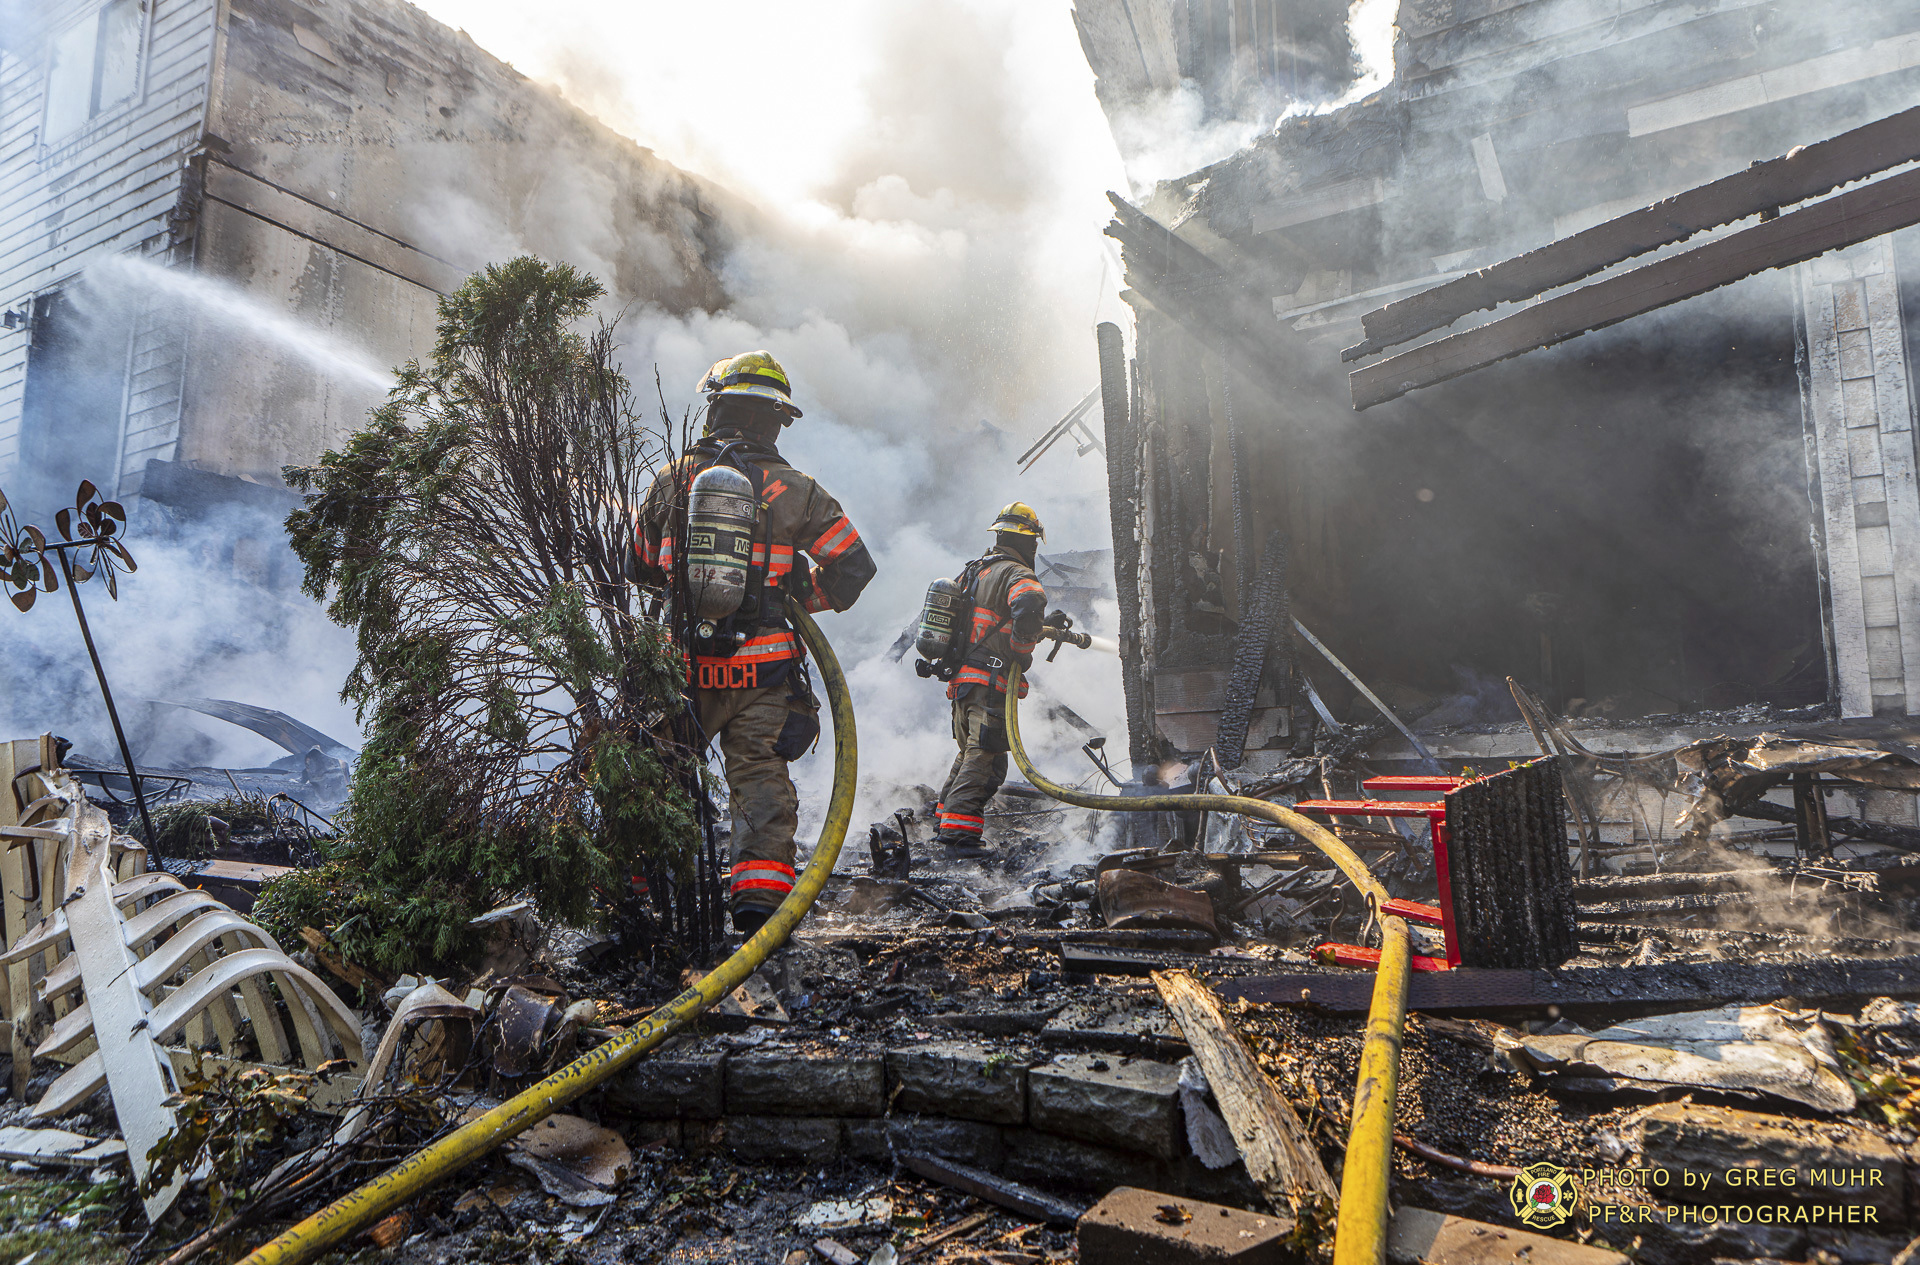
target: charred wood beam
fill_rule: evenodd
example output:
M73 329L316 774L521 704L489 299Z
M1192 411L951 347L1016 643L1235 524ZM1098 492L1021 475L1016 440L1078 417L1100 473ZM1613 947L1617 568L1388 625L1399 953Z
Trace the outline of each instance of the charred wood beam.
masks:
M1100 380L1099 390L1106 450L1114 560L1115 589L1121 617L1120 647L1130 760L1136 765L1148 762L1152 718L1146 714L1140 647L1135 644L1141 627L1138 542L1139 480L1136 421L1131 414L1131 391L1122 331L1112 322L1103 322L1096 327Z
M1317 386L1284 370L1287 357L1269 297L1228 271L1197 248L1120 197L1110 193L1116 216L1105 231L1125 247L1126 282L1154 307L1177 320L1207 346L1217 350L1254 383L1284 404L1312 404L1327 398Z
M1840 816L1827 818L1827 828L1834 839L1845 837L1909 852L1920 852L1920 829L1881 822L1862 821L1849 817ZM1799 815L1794 808L1763 801L1756 801L1731 811L1731 815L1797 825Z
M1503 319L1405 351L1349 374L1353 406L1357 411L1530 351L1546 347L1712 290L1763 271L1795 264L1920 222L1920 170L1889 177L1751 227L1705 245L1542 302Z
M1361 319L1367 340L1342 352L1343 361L1354 361L1448 324L1472 312L1531 297L1581 279L1627 259L1684 240L1696 233L1806 200L1900 164L1920 159L1920 107L1916 107L1694 188L1550 244L1366 313Z
M1910 943L1887 938L1837 937L1793 931L1759 931L1725 927L1683 927L1666 924L1625 924L1581 923L1578 936L1583 944L1629 946L1653 939L1677 946L1723 945L1745 952L1795 950L1854 956L1884 955Z
M1722 892L1681 895L1624 901L1612 901L1578 905L1576 915L1581 921L1602 922L1637 917L1655 917L1723 909L1749 908L1755 904L1755 896L1746 892Z
M1425 1012L1558 1007L1651 1013L1688 1006L1770 1001L1791 996L1805 1003L1862 1000L1882 995L1904 998L1920 998L1920 956L1856 957L1830 953L1803 962L1757 963L1731 961L1608 967L1564 967L1554 970L1492 969L1413 973L1408 1008ZM1371 974L1322 971L1220 979L1213 987L1224 999L1283 1004L1312 1004L1336 1012L1366 1012L1373 983Z
M1242 763L1250 719L1258 691L1281 630L1275 617L1285 605L1285 536L1279 528L1270 531L1261 560L1262 568L1244 601L1241 624L1237 630L1225 690L1225 704L1220 717L1214 749L1222 769L1236 768ZM1253 560L1245 557L1238 562L1244 573L1253 571Z
M1608 876L1575 881L1573 888L1575 903L1583 908L1611 900L1640 900L1723 890L1742 890L1738 885L1748 882L1790 877L1791 871L1769 867L1741 870L1698 872L1666 872L1657 874Z

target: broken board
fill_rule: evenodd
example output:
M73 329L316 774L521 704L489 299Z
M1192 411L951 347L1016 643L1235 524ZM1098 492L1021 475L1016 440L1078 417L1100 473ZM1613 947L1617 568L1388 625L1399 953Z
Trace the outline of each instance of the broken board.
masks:
M1412 975L1408 1009L1430 1012L1560 1008L1646 1012L1690 1006L1715 1006L1741 1002L1765 1002L1791 997L1805 1003L1871 999L1875 997L1920 998L1920 954L1878 959L1832 957L1792 964L1720 962L1537 970L1460 970ZM1366 1013L1374 986L1372 973L1326 971L1222 979L1215 988L1223 998L1280 1004L1311 1004L1335 1013Z

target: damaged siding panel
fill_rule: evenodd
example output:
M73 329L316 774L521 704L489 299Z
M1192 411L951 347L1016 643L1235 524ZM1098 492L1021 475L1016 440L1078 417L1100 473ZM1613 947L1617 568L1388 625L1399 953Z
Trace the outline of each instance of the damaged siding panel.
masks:
M1909 378L1890 241L1882 237L1848 251L1801 266L1816 434L1827 517L1828 566L1833 586L1833 613L1843 711L1848 715L1911 714L1920 710L1920 542L1920 490L1916 489Z
M1636 137L1747 110L1828 89L1920 67L1920 32L1884 38L1864 47L1832 53L1630 108L1628 112L1629 133Z
M307 460L344 440L386 393L362 372L328 371L283 354L272 344L234 336L232 327L211 321L195 331L176 459L213 471L277 486L282 465ZM355 368L377 372L406 361L431 345L439 297L431 290L219 201L209 199L202 213L198 242L205 274L242 288L252 300L318 329L344 331L347 346L366 353ZM143 469L130 448L128 474Z
M19 310L37 293L65 282L93 259L164 239L181 193L183 156L198 142L204 114L214 32L215 0L152 0L139 88L129 103L112 108L52 149L40 143L47 87L45 56L0 55L0 184L10 195L0 218L0 307ZM8 475L18 460L28 341L24 330L0 331L0 478ZM68 0L51 24L58 27L98 10L97 0Z
M1847 445L1844 409L1839 388L1838 341L1835 335L1835 286L1817 284L1810 274L1810 265L1802 265L1802 275L1811 399L1810 423L1814 430L1824 511L1836 661L1836 686L1844 716L1871 715L1871 690L1865 635L1868 622L1867 599L1859 569L1852 494L1855 481ZM1893 607L1890 584L1884 605L1889 614Z
M9 115L23 114L34 135L19 171L7 173L17 191L0 240L0 277L11 283L23 252L41 256L39 272L56 271L119 227L150 217L154 207L178 192L180 156L195 144L203 111L211 35L211 5L200 2L170 5L162 0L156 13L148 93L113 118L50 150L38 144L44 73L35 73L31 92L7 104Z
M1763 7L1770 0L1703 0L1684 6L1655 2L1637 4L1622 0L1545 0L1473 22L1458 24L1430 36L1413 38L1409 51L1409 97L1419 98L1506 78L1589 53L1614 50L1630 40L1659 35L1714 17ZM1737 56L1755 51L1750 30L1744 42L1717 41L1716 51Z
M132 337L128 395L118 468L119 496L137 494L148 460L173 460L176 453L183 396L187 343L186 323L168 318L160 305L150 302L137 322Z
M441 295L452 291L464 278L466 272L407 243L290 191L278 187L236 167L210 161L207 173L206 196L375 268Z

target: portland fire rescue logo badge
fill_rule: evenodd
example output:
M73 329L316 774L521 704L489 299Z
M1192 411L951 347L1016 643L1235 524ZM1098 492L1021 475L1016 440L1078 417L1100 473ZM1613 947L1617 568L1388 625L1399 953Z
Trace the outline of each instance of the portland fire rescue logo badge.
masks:
M1515 1213L1521 1222L1532 1229L1545 1230L1559 1226L1573 1215L1576 1193L1571 1173L1556 1165L1544 1162L1529 1165L1516 1176L1510 1188L1510 1199Z

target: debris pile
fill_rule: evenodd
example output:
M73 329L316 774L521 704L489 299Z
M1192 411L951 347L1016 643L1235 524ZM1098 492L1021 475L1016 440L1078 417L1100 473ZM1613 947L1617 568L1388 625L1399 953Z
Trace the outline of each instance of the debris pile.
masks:
M1134 846L1098 854L1094 818L1012 783L988 807L989 862L928 861L929 792L870 825L865 855L831 877L799 932L689 1028L572 1106L373 1226L367 1240L439 1260L744 1258L800 1261L1134 1259L1171 1239L1193 1258L1218 1223L1293 1260L1331 1239L1382 915L1405 917L1417 931L1394 1122L1389 1259L1438 1261L1498 1233L1519 1260L1639 1261L1887 1259L1909 1239L1907 1167L1920 1140L1920 951L1907 855L1797 814L1779 833L1730 831L1726 816L1769 812L1768 792L1808 796L1801 776L1899 778L1914 765L1900 745L1764 734L1638 758L1596 757L1539 708L1542 760L1494 774L1378 776L1356 759L1294 761L1256 778L1202 765L1172 789L1198 795L1215 782L1323 818L1392 893L1375 908L1303 837L1263 822L1172 812L1132 827ZM10 936L5 962L32 965L36 1008L15 1024L17 1123L0 1140L39 1173L132 1166L115 1214L129 1236L150 1211L182 1251L198 1234L253 1239L591 1052L701 979L705 967L619 925L577 930L525 899L474 917L467 966L395 977L354 960L346 913L285 895L325 879L307 825L258 794L168 801L155 817L166 837L290 864L258 909L297 954L256 969L276 983L256 1015L244 968L277 938L218 905L200 860L142 874L145 852L86 801L45 738L43 768L15 780L15 808L46 873L67 873L69 838L111 837L124 939L146 955L127 985L191 978L147 1007L168 1080L122 1112L100 1051L50 1077L87 1040L97 1000L73 931L91 905L78 881ZM1516 1198L1545 1163L1584 1177L1570 1207L1590 1246L1569 1246ZM1797 1174L1784 1216L1761 1224L1744 1171ZM1599 831L1623 812L1650 832L1624 847ZM27 1127L66 1111L80 1132Z

